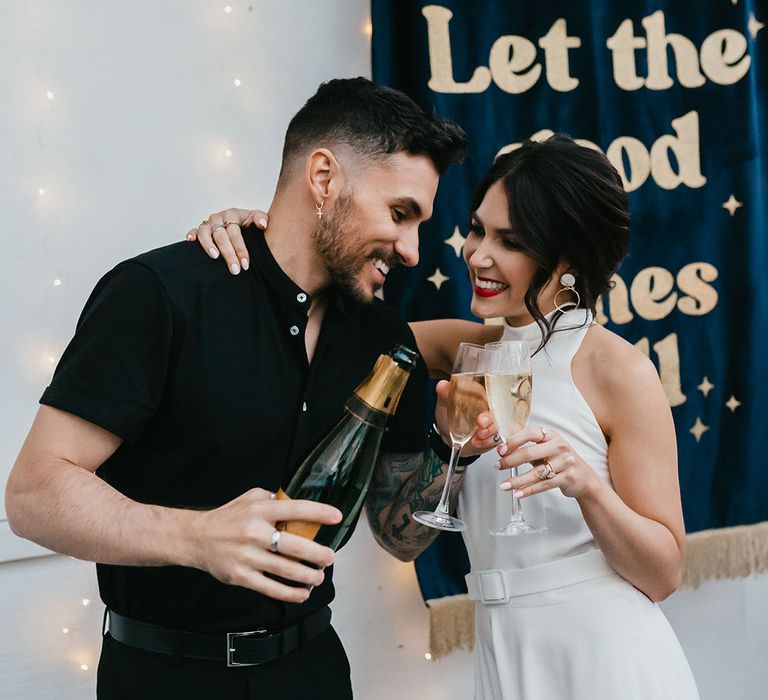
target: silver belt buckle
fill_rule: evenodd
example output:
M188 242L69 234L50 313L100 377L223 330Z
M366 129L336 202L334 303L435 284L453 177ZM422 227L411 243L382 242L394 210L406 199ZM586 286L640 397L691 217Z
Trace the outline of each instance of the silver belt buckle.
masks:
M269 634L268 629L260 629L252 631L244 632L227 633L227 667L234 667L253 666L260 665L257 663L239 663L234 660L234 654L236 650L234 643L235 638L254 636L268 636Z

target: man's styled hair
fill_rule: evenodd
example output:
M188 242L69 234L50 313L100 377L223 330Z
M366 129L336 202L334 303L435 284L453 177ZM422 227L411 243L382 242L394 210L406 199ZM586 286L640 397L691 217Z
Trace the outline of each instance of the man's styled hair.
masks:
M452 164L460 162L466 153L467 143L463 129L452 121L440 119L425 110L404 93L375 83L362 77L348 79L336 79L323 83L317 91L293 117L286 132L281 173L286 170L295 158L308 154L310 149L342 143L351 147L358 156L369 159L402 151L412 155L428 155L441 175Z

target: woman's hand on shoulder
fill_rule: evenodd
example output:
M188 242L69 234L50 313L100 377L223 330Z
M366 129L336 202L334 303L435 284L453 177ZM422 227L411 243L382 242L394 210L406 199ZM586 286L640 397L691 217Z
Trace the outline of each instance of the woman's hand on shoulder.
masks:
M190 230L185 238L191 242L197 241L212 259L216 259L221 255L233 275L238 275L241 269L247 270L250 264L248 252L241 234L241 228L250 225L255 225L262 230L266 229L268 222L268 214L260 210L249 210L233 208L219 212L213 213L197 227Z

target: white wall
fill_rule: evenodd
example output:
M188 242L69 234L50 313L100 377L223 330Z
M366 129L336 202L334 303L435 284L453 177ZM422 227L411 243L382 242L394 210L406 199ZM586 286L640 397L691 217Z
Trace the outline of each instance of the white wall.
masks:
M276 177L283 132L289 118L324 78L369 74L369 39L362 29L368 17L367 0L249 0L228 0L233 12L223 12L227 1L177 0L96 3L84 0L4 0L0 6L0 207L4 221L0 301L0 484L15 458L55 361L71 336L80 309L97 278L118 261L137 252L178 240L210 211L232 205L267 205ZM59 556L24 559L41 551L11 536L0 512L0 568L0 696L5 700L92 698L101 617L92 565ZM335 620L350 655L357 696L366 700L415 697L465 700L471 696L471 665L468 653L427 664L427 615L419 597L412 568L383 555L363 526L338 560ZM679 592L665 607L680 635L707 700L764 698L768 681L768 576L757 579L709 584L696 592Z

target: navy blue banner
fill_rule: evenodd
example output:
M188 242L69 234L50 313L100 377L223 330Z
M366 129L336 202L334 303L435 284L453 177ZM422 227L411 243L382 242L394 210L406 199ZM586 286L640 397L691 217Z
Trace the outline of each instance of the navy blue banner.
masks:
M615 278L616 287L602 303L599 320L650 355L658 369L676 420L685 521L689 532L768 520L768 365L763 348L768 339L767 137L768 41L768 3L739 0L708 0L698 3L540 0L526 3L506 0L424 2L372 0L374 80L397 88L465 127L471 146L466 162L443 177L432 221L421 232L421 261L416 271L395 271L387 285L387 296L409 320L448 317L470 318L471 291L460 254L472 191L496 155L529 137L561 131L604 151L624 178L632 215L632 251ZM467 559L442 537L420 563L443 562L446 547L452 570L465 568ZM460 591L461 576L455 589L447 582L424 592L427 599Z

